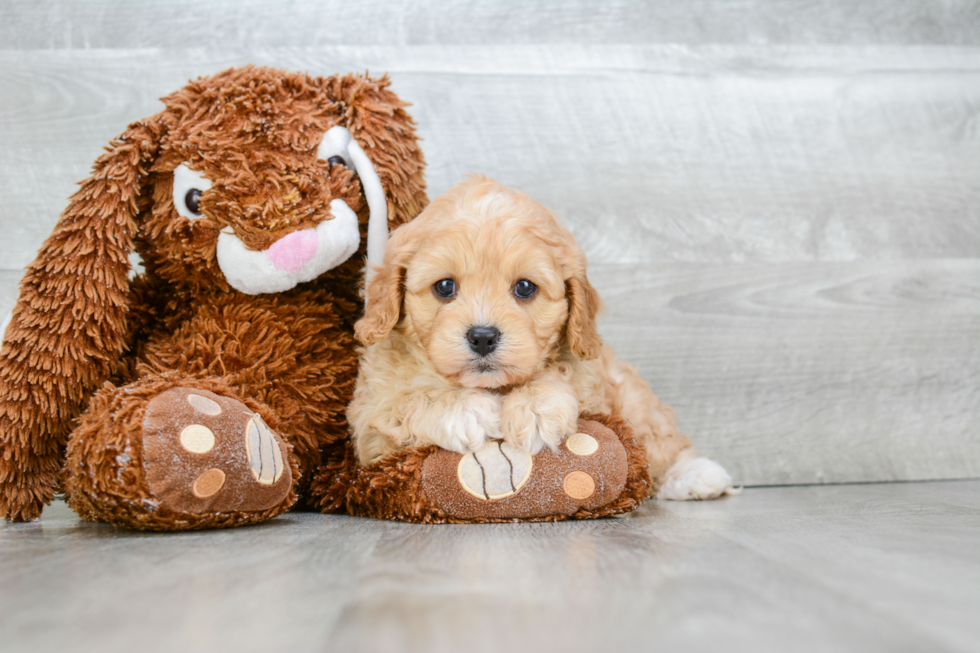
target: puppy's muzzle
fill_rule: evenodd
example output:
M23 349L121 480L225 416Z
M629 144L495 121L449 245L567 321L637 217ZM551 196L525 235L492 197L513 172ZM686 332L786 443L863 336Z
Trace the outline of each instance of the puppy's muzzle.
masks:
M470 328L467 332L466 336L471 349L482 357L486 357L493 352L499 342L500 332L496 327L478 326Z

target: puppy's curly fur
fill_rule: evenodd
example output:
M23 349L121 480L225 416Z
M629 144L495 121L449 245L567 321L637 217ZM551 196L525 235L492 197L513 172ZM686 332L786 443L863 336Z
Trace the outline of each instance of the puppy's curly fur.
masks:
M365 344L354 398L347 411L359 464L366 466L403 448L431 444L462 453L477 450L487 439L501 439L535 454L544 447L556 447L575 430L578 413L619 413L628 419L647 451L651 477L666 498L713 498L731 490L730 478L719 465L697 457L687 437L678 432L672 409L658 400L634 369L619 360L598 335L595 318L603 303L586 276L586 257L571 235L547 209L524 194L477 175L432 202L415 221L399 228L392 236L383 267L370 285L366 315L356 324L356 335Z

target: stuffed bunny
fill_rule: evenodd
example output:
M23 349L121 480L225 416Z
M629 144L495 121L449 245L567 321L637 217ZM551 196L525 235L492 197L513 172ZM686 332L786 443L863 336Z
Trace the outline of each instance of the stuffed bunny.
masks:
M60 486L69 505L83 517L141 529L176 530L232 526L265 520L289 509L321 463L321 450L346 435L345 407L352 393L357 364L352 325L363 307L359 291L365 260L380 263L389 229L411 219L425 206L423 159L406 106L388 88L388 80L351 75L324 78L247 66L198 80L164 99L164 111L129 126L99 159L26 272L0 354L0 515L15 521L36 519ZM131 279L129 257L135 249L146 269Z

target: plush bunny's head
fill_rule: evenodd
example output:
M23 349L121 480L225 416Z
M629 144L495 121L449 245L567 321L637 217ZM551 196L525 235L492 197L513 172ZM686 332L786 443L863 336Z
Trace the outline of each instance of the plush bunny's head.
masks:
M132 181L145 186L143 206L136 216L135 242L148 271L178 285L209 284L251 294L280 292L316 278L348 260L366 240L368 259L380 264L390 219L396 225L418 210L422 162L408 116L402 110L402 103L386 89L387 81L354 76L323 78L250 67L201 79L165 99L166 111L132 127L119 140L139 146L141 173Z
M52 238L65 235L61 253L78 261L90 256L119 266L136 246L149 273L178 286L212 286L253 294L280 292L314 279L347 261L365 244L369 259L381 259L390 221L393 227L413 216L423 205L422 159L410 120L396 96L387 90L388 80L353 76L323 78L247 66L196 81L164 99L165 111L129 127L96 163L94 173L72 200Z

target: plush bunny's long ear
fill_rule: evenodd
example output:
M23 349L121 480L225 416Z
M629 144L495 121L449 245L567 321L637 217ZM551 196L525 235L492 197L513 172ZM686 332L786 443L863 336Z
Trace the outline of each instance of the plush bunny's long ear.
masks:
M25 274L0 353L0 516L17 521L37 518L43 506L53 498L65 443L72 423L89 397L113 372L125 346L129 264L142 198L142 188L149 162L155 159L163 130L162 114L130 126L94 164L92 176L83 182Z
M333 81L337 86L331 94L341 99L348 108L347 126L365 156L369 158L387 195L388 207L388 221L391 229L411 220L423 210L428 203L425 187L424 174L425 161L415 133L414 121L405 110L406 104L388 89L390 82L387 76L373 78L356 75L346 75Z

